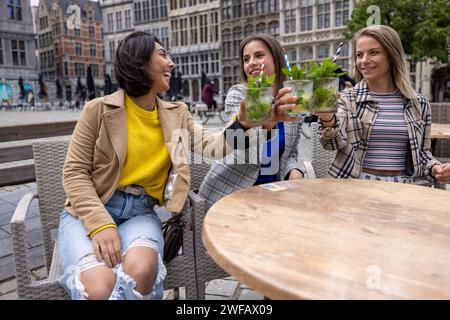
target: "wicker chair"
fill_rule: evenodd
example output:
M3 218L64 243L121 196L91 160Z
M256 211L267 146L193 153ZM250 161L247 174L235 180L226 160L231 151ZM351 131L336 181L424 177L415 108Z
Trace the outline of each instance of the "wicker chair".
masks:
M57 235L53 232L58 228L60 212L63 208L66 196L62 186L62 169L70 140L54 140L50 141L41 141L33 143L37 188L37 193L28 193L21 199L11 220L11 226L15 272L17 283L18 299L69 299L69 297L57 281L62 272L59 259L57 244L52 234ZM167 276L164 283L164 288L168 289L182 287L186 287L186 299L197 299L197 289L196 278L192 271L195 267L191 207L189 199L183 210L186 227L183 238L183 252L166 265L167 269ZM45 260L45 265L48 271L48 278L32 283L26 243L25 221L31 201L35 198L39 199L39 207L43 236Z
M434 123L443 123L450 124L450 103L431 103L432 121ZM450 162L450 140L436 140L435 152L434 156L444 163L446 162Z
M216 279L224 278L230 276L226 272L213 261L208 254L202 242L202 228L205 215L205 202L203 198L197 194L200 185L210 168L210 164L203 162L201 164L191 163L191 183L189 196L193 205L194 225L194 242L196 261L196 272L198 296L199 299L205 299L205 290L206 282Z
M319 140L318 129L318 123L314 121L311 125L311 132L312 154L312 159L311 163L305 161L304 164L306 168L306 174L308 178L324 178L328 176L328 171L336 155L336 151L330 151L325 149L322 145Z

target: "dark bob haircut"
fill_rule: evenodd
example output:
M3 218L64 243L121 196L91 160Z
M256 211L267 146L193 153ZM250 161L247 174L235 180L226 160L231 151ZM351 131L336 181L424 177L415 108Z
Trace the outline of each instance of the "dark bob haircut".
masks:
M121 41L116 51L114 65L114 75L120 87L130 96L137 97L147 94L151 89L153 82L150 77L147 69L148 67L149 60L155 48L155 42L161 45L161 41L155 36L146 32L137 31L130 34Z

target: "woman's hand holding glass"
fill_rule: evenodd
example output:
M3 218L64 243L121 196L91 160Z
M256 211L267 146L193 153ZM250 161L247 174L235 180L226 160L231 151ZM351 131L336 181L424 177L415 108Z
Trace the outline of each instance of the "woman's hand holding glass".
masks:
M240 104L240 110L238 116L238 120L244 127L249 128L261 126L266 129L270 129L274 127L278 122L296 122L302 119L298 117L292 117L288 115L288 112L296 107L295 102L297 97L287 97L286 94L291 92L293 88L283 88L279 90L279 91L275 99L275 101L272 107L272 113L270 119L262 122L252 122L247 120L245 109L245 102L243 99Z

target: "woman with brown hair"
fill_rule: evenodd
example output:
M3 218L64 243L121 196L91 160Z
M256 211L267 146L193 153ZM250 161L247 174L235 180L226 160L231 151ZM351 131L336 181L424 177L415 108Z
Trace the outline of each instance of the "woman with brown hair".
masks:
M273 117L261 127L271 133L269 141L264 143L255 151L256 155L253 159L260 159L251 164L251 156L247 155L244 159L235 153L224 160L214 162L201 185L198 193L205 199L206 210L222 197L235 191L255 185L290 179L301 179L304 175L298 163L298 146L300 135L300 126L297 118L296 122L283 122ZM239 109L245 107L244 93L248 76L259 76L264 64L264 73L269 76L275 74L275 80L272 86L274 96L277 101L283 101L284 97L291 89L282 87L286 77L281 71L285 66L284 51L279 42L272 36L268 34L258 34L245 38L240 45L240 59L242 83L232 86L227 94L224 108L232 114L237 114ZM295 97L285 101L295 102Z

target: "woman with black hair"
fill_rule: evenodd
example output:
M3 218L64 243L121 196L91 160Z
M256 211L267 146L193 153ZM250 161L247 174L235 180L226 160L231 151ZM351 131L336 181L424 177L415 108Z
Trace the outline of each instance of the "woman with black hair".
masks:
M245 108L241 109L236 120L229 123L227 128L216 134L210 134L195 123L184 103L162 101L157 95L169 89L171 73L175 66L158 39L149 33L134 32L121 41L115 54L114 75L122 89L112 94L89 101L85 106L72 136L63 171L63 185L67 195L65 210L61 214L58 240L63 272L60 282L74 299L162 299L166 269L162 261L163 245L161 222L154 210L154 206L164 204L169 211L180 212L185 204L189 188L190 174L187 156L192 149L216 159L221 158L235 147L234 133L237 128L245 131L251 127L245 119ZM285 104L293 101L285 98L277 101L274 110L275 117L281 121L286 120L285 111L292 107ZM169 177L173 178L173 183L168 183ZM227 137L231 133L233 139Z

